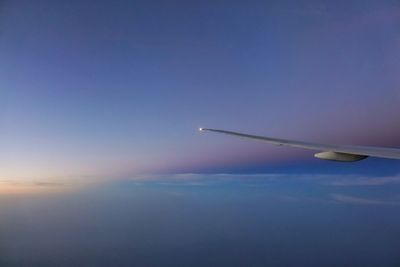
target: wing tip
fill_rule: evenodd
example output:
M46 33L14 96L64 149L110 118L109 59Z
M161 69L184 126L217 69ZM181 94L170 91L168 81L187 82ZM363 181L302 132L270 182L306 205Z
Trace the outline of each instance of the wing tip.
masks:
M202 132L205 131L213 131L213 129L200 127L199 129L198 127L198 131Z

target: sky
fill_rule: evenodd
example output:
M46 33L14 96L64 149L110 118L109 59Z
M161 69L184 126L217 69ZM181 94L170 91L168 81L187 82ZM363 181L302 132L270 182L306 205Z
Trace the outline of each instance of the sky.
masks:
M400 2L392 0L306 1L202 1L174 0L170 1L0 0L0 266L353 266L400 266L400 162L395 160L371 158L353 163L328 162L313 158L313 151L281 147L210 133L199 133L198 127L216 128L266 136L321 143L400 147Z
M199 135L197 127L214 127L276 137L328 143L394 146L400 146L398 121L400 94L398 72L400 68L399 5L397 1L239 1L107 1L10 1L2 0L0 12L0 116L1 176L9 178L122 177L140 173L181 173L256 172L295 165L310 164L309 171L325 164L311 159L312 152L274 147L222 136ZM388 160L386 164L399 171L398 164ZM361 163L359 170L370 164Z

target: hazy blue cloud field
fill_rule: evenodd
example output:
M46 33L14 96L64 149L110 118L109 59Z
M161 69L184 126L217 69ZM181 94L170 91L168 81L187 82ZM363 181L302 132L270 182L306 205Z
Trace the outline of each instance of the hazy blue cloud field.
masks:
M231 175L227 174L209 175L184 174L165 176L148 176L111 182L56 194L46 193L29 196L23 195L2 196L0 207L0 258L3 265L16 266L223 266L398 266L400 262L400 176L373 178L358 176L320 175ZM35 186L56 186L45 184L39 184Z

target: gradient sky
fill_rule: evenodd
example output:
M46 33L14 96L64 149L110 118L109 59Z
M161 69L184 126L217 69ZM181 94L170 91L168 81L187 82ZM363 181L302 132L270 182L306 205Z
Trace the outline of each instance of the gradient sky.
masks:
M139 173L226 172L263 172L273 170L291 172L316 170L361 171L372 165L381 172L389 167L396 172L400 171L399 163L371 159L349 167L330 165L311 158L312 152L275 147L212 134L199 135L196 130L200 126L228 129L285 138L332 143L393 146L400 146L400 77L400 6L398 1L224 1L146 1L3 1L0 6L0 176L6 178L98 177L121 177Z

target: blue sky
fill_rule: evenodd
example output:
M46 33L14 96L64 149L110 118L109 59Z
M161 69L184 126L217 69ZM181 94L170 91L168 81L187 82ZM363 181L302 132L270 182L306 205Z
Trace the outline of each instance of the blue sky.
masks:
M312 154L303 151L279 148L223 137L197 134L198 126L221 128L295 139L332 143L399 146L400 129L398 121L400 95L399 86L399 7L397 1L341 1L333 3L322 1L257 1L232 3L221 1L120 1L113 3L106 1L74 1L66 3L59 1L6 1L1 5L0 41L1 147L2 176L7 178L85 176L120 177L143 173L219 172L256 172L286 167L287 172L293 164L312 171L326 165L315 160L303 164ZM382 163L398 170L398 163ZM376 164L372 160L361 167Z

